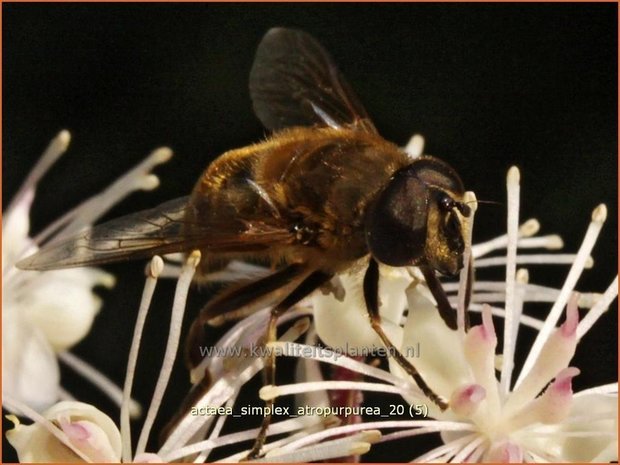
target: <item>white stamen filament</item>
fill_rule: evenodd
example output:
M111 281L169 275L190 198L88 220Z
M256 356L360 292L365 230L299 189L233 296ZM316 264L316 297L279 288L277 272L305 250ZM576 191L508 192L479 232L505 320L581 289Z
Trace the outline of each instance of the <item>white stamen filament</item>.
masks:
M357 390L400 394L404 393L404 389L395 386L378 383L371 383L352 381L323 381L321 382L315 382L299 383L284 385L268 385L261 388L259 392L259 397L263 400L270 400L282 396L306 392L326 390Z
M515 308L515 321L519 321L523 312L523 305L525 301L525 287L529 281L529 273L527 269L521 268L516 271ZM516 342L520 324L515 324L513 328L514 333L513 338L514 343L513 346L513 353L516 347Z
M232 397L236 395L241 387L263 368L263 359L259 357L244 359L234 371L225 374L214 383L202 398L197 401L195 405L198 408L206 406L219 407ZM168 437L158 453L161 457L168 456L173 448L181 444L185 444L207 423L213 420L213 416L195 416L188 412L180 421L176 427ZM280 340L285 341L297 339L308 328L308 319L303 319L298 321L284 333ZM268 431L273 431L273 425ZM196 452L203 450L199 448Z
M517 243L518 248L543 248L551 250L562 249L564 245L563 239L558 235L554 234L552 235L542 236L526 238L519 239Z
M543 321L526 315L522 314L519 320L519 323L532 328L539 330L543 327ZM490 307L493 316L497 316L505 319L505 310L501 308L495 307ZM483 307L487 304L470 304L469 310L481 313L483 311Z
M291 451L304 446L322 441L330 437L351 434L359 431L373 429L412 428L437 428L436 431L471 431L475 429L475 425L460 422L450 421L422 420L404 420L400 421L383 421L369 422L335 427L312 434L306 436L281 448L281 450Z
M519 386L532 368L539 356L543 346L550 336L573 289L583 270L586 262L595 244L607 214L607 210L604 203L595 208L592 214L592 219L578 253L561 290L560 295L550 311L543 327L538 334L522 368L519 376L515 384L516 388Z
M183 447L175 449L170 448L169 452L163 453L160 450L159 454L166 462L173 462L185 457L198 453L205 450L211 450L220 447L238 443L256 438L260 428L254 428L252 429L233 433L215 438L211 438L187 445ZM274 423L268 428L267 436L277 435L292 432L305 428L308 424L307 419L299 417ZM243 456L248 453L238 453Z
M536 431L536 433L531 435L523 434L522 437L563 437L567 438L572 437L580 438L589 437L599 437L603 436L614 437L617 435L615 433L606 431L564 431L544 432L540 432ZM614 418L609 418L610 421Z
M439 446L424 454L414 459L412 462L419 463L427 463L432 462L436 463L443 462L448 462L450 458L454 456L455 452L459 450L478 436L476 433L460 437L441 446Z
M474 258L478 258L498 249L506 248L508 243L508 236L506 234L485 242L477 244L472 246L472 251ZM540 227L538 220L534 219L529 219L520 226L517 234L522 242L524 238L529 238L537 233Z
M360 455L368 451L371 444L377 442L381 437L381 433L375 430L373 431L364 431L358 434L315 445L309 448L303 448L288 452L281 449L274 449L263 458L254 462L272 462L276 463L297 462L312 462L328 458L341 457L352 455Z
M268 313L269 309L265 309L255 313L242 320L225 334L217 343L216 347L221 347L244 346L240 339L245 332L250 332L253 327L260 326L264 328L267 323ZM211 370L214 364L221 364L219 357L205 357L190 373L190 381L194 384L200 380L207 369ZM216 365L215 370L219 369Z
M576 255L572 254L532 254L530 255L520 255L516 257L516 263L521 265L524 264L552 265L572 264L576 260ZM476 261L476 267L479 268L505 265L507 262L506 256L481 259ZM584 264L584 268L588 269L593 267L594 262L591 256L587 258Z
M141 454L145 451L149 435L157 414L172 371L178 348L182 322L185 309L188 291L201 256L200 252L196 250L189 255L176 287L173 304L169 334L161 370L145 420L137 445L136 454Z
M487 440L483 435L479 435L472 440L472 441L467 444L452 458L451 463L461 463L468 458L471 453Z
M404 429L396 432L383 435L379 442L380 443L388 442L393 440L397 440L405 438L410 437L426 434L443 431L443 427L430 426L432 427L423 427L411 429Z
M154 256L147 267L147 275L136 321L134 328L132 343L130 348L123 392L123 401L121 406L120 423L120 427L122 442L122 456L123 462L130 462L132 457L130 419L128 404L131 394L137 361L143 330L157 282L158 278L164 267L163 260L158 256Z
M577 329L577 339L580 340L590 329L594 324L608 309L611 303L618 295L618 276L616 276L603 295L595 304L580 322Z
M513 299L513 303L512 316L511 320L513 324L511 334L504 334L505 339L504 342L502 364L500 380L500 388L504 396L509 393L514 365L514 359L519 328L520 326L519 322L523 311L523 298L524 294L523 287L530 278L526 269L518 269L515 278L517 285Z
M159 182L156 176L148 173L157 165L167 162L172 156L172 151L168 148L159 148L152 152L148 157L115 181L103 191L79 204L49 226L35 237L34 241L39 244L52 234L62 228L58 233L59 236L66 236L76 233L86 226L91 225L112 207L134 190L151 190L157 187Z
M576 397L592 394L608 394L612 395L618 393L618 383L612 383L608 384L589 388L581 391L575 394Z
M491 291L505 294L505 282L495 281L475 281L473 288L474 293L478 293L486 291ZM532 293L541 293L545 292L551 296L556 297L559 295L559 290L544 286L533 284L525 284L524 288L527 294ZM457 291L459 287L459 283L442 283L442 287L449 293ZM586 306L580 303L580 307Z
M266 453L281 446L306 435L308 432L305 428L300 432L295 432L279 440L273 441L265 444L263 448L263 453ZM247 449L242 451L219 460L213 463L229 463L242 461L249 454L249 449ZM310 431L314 431L317 427L311 427L307 429Z
M258 358L254 360L238 367L234 379L232 374L225 375L220 378L213 384L202 398L197 401L195 407L200 408L206 406L218 407L222 405L230 398L236 395L239 387L244 384L262 368L262 359ZM214 417L210 416L195 416L188 412L178 423L157 453L163 457L167 457L176 446L188 443L203 426L206 423L210 423ZM168 459L171 461L175 459Z
M213 428L208 437L207 440L213 440L219 437L221 431L227 419L226 415L222 415L218 417ZM212 450L213 449L205 449L199 453L193 463L205 463ZM238 396L235 393L226 403L226 408L232 408Z
M71 140L71 134L66 130L62 130L58 134L50 143L42 155L21 185L16 194L12 199L6 211L12 210L22 199L26 192L35 188L38 183L56 161L66 152Z
M505 397L509 391L510 383L510 375L512 371L514 352L514 345L516 341L513 340L515 324L518 324L518 316L515 315L515 304L516 268L518 229L518 220L520 197L520 173L517 167L511 167L508 173L507 180L507 198L508 205L507 210L508 214L507 223L507 235L508 241L506 259L506 274L505 281L506 287L504 335L502 367L500 377L500 393Z
M472 451L467 460L467 463L478 463L483 455L486 451L488 446L486 443L481 443L477 448Z

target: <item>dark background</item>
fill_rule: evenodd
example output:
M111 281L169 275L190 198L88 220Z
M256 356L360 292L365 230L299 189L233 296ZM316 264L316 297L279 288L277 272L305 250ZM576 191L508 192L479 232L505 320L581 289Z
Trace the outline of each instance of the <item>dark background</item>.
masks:
M594 251L595 271L586 272L578 285L579 290L603 292L617 271L617 4L312 4L112 4L4 4L3 9L3 201L4 207L51 138L64 127L74 136L69 150L40 185L33 213L33 230L37 230L83 198L100 190L157 146L168 145L176 151L172 162L157 169L163 183L156 192L136 194L112 211L108 217L139 210L188 193L203 168L220 153L261 139L265 132L251 110L247 83L255 49L262 35L272 26L299 27L316 36L334 57L386 138L403 145L415 131L426 136L427 151L448 160L480 199L505 202L505 172L514 163L522 169L522 218L539 217L543 233L562 233L568 252L576 252L594 207L604 201L609 209L608 221ZM74 350L121 384L142 283L142 263L108 267L120 278L116 290L104 293L105 305L90 336ZM615 305L579 347L574 363L583 372L575 381L576 390L617 379L617 317ZM135 393L147 405L163 353L173 285L161 283L149 323ZM476 242L504 233L505 206L482 206L476 217ZM417 455L414 442L407 440L395 446L376 447L366 459L407 461ZM80 398L108 408L115 419L118 413L85 384L63 371L65 386ZM532 283L560 286L568 267L529 267ZM163 417L167 417L188 386L183 368L177 369ZM207 293L193 292L187 313L193 314L207 298ZM16 459L8 447L3 458Z

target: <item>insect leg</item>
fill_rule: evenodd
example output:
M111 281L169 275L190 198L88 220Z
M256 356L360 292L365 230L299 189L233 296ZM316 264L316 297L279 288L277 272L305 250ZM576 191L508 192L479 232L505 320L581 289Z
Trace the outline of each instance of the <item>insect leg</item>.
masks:
M245 282L235 285L229 287L209 301L201 310L200 314L202 321L210 323L218 317L234 312L272 294L280 289L285 285L292 282L297 278L309 272L303 265L297 263L293 263L268 275L251 282ZM285 297L286 291L281 297Z
M332 275L321 271L314 271L291 292L288 296L272 309L267 329L266 338L266 344L275 341L277 337L276 328L277 318L293 306L332 278ZM265 442L267 430L271 422L271 412L269 415L265 415L259 432L253 446L245 460L250 460L258 457ZM265 385L274 385L276 381L275 379L276 367L276 358L273 350L267 350L264 369ZM274 404L274 399L265 400L266 411L272 412Z
M437 307L440 315L448 327L452 329L457 329L457 324L456 313L449 302L446 294L442 286L433 269L426 266L421 266L420 268L431 292L437 303Z
M213 298L200 312L198 317L193 321L186 340L185 351L185 358L186 364L190 370L199 364L204 359L199 347L204 343L205 335L204 326L215 317L222 317L227 314L240 312L249 313L275 304L281 300L297 286L298 286L309 273L306 267L299 264L291 264L286 267L258 280L230 287Z
M410 375L425 395L443 410L447 409L448 405L446 401L435 393L427 384L416 369L411 363L393 344L383 330L381 323L381 318L379 312L379 299L378 295L379 277L379 272L378 263L371 257L364 277L363 288L364 296L372 327L381 339L388 350L390 354L406 373Z

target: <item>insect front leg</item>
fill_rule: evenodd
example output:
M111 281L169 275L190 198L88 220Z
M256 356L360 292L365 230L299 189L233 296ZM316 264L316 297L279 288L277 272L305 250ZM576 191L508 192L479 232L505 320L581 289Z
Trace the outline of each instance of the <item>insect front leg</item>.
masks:
M448 327L454 330L458 327L456 313L449 301L444 289L432 268L425 266L420 267L428 287L436 301L438 310L440 315ZM465 331L469 330L469 306L471 299L474 277L473 257L471 257L467 265L468 269L467 275L464 306L465 316Z
M388 350L390 354L403 370L413 378L417 385L427 397L437 405L442 411L447 409L448 405L447 401L435 393L427 384L414 366L392 343L384 331L381 325L381 317L379 313L379 269L377 261L372 258L370 258L368 267L365 274L363 284L363 289L366 306L370 319L371 325L373 329L381 339Z
M457 329L457 318L456 313L449 302L446 293L442 286L433 269L427 266L419 266L422 272L429 289L436 301L438 310L440 315L448 327L453 330ZM468 281L471 281L471 274ZM468 301L465 306L468 307Z
M267 329L265 340L266 344L276 341L277 337L277 319L293 306L331 279L333 275L320 271L314 271L291 292L285 299L272 309ZM263 417L263 421L259 432L253 446L245 460L251 460L259 457L263 446L265 442L268 428L271 422L271 413ZM264 375L265 385L275 385L276 363L276 358L274 350L267 350L265 359L264 370ZM265 400L265 411L272 413L275 399Z

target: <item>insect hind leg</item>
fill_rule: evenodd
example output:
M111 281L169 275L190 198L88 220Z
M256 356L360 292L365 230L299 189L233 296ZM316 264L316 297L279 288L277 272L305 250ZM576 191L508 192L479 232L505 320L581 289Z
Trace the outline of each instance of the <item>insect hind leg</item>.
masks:
M248 314L271 305L275 305L300 284L311 271L301 264L291 264L278 271L262 278L249 282L245 282L228 288L209 301L201 310L198 317L193 321L186 340L185 351L185 362L190 370L199 365L203 358L200 348L205 339L205 326L216 318L226 322L230 314Z
M314 271L309 274L291 293L272 309L269 321L265 340L266 344L270 342L274 342L277 338L277 319L293 306L331 279L333 275L320 271ZM259 457L266 438L268 428L271 422L271 413L263 417L263 421L259 432L251 450L245 460L251 460ZM276 361L275 351L271 350L267 350L265 359L264 372L265 385L275 385ZM275 399L265 400L265 411L272 413Z

